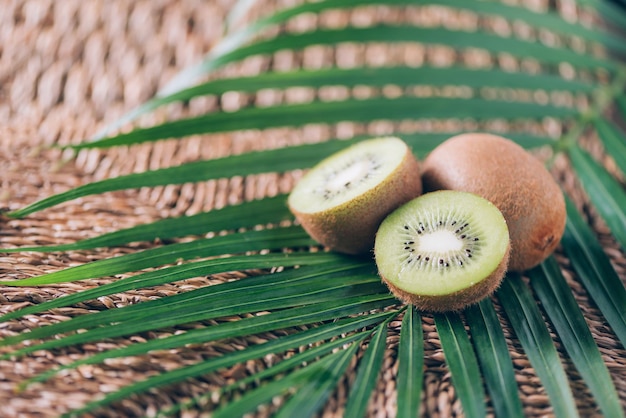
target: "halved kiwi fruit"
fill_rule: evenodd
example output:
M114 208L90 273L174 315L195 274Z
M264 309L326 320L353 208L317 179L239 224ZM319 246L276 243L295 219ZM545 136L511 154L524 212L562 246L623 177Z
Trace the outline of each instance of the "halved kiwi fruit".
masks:
M490 201L501 210L508 224L511 241L511 255L509 263L509 271L522 271L532 268L541 262L553 252L560 241L564 231L566 220L565 202L561 189L540 160L509 139L487 133L467 133L450 138L437 147L428 155L423 164L423 186L428 191L446 189L463 191L476 194Z
M389 215L381 224L375 239L375 259L381 277L396 297L425 311L443 312L459 310L488 296L498 287L507 269L510 245L507 224L502 214L492 203L474 194L455 191L440 191L425 194L403 205Z
M366 253L372 250L377 228L385 217L400 205L419 195L422 189L418 162L405 142L395 137L383 137L362 141L330 156L319 163L300 179L288 198L288 206L306 231L318 242L336 251L352 254Z

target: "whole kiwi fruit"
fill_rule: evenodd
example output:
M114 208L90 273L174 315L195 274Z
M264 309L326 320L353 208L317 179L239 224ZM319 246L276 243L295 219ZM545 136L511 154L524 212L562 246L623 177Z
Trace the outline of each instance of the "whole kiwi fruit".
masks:
M455 136L442 143L428 155L423 164L422 178L424 189L430 191L444 189L463 191L476 194L492 202L503 213L508 225L511 241L511 254L508 268L512 271L523 271L538 265L553 252L559 243L564 231L566 219L566 211L563 193L557 183L541 161L511 140L495 135L483 133L468 133Z
M380 276L395 296L421 310L439 312L460 310L487 297L499 286L507 269L510 243L507 225L502 213L491 202L474 194L456 191L439 191L425 194L410 201L391 213L382 223L376 235L374 254Z
M288 206L299 222L313 239L333 250L349 254L363 254L372 250L377 229L384 218L400 205L421 194L422 188L419 163L405 142L395 137L382 137L362 141L346 148L324 159L305 174L297 183L288 198Z

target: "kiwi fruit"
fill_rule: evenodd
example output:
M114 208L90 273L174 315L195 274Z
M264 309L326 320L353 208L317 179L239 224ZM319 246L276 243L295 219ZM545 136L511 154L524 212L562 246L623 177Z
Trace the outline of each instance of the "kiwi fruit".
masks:
M507 269L510 245L507 224L501 212L490 202L474 194L456 191L437 191L420 196L403 205L393 212L382 222L376 236L374 249L375 259L380 276L395 296L406 303L412 304L420 310L436 312L455 311L477 302L488 296L499 286Z
M564 197L560 188L542 162L513 141L496 135L481 133L469 133L452 137L438 146L427 156L422 166L422 177L424 189L430 191L444 189L463 191L476 194L492 202L503 214L507 222L511 240L511 254L508 268L512 271L523 271L538 265L553 252L560 241L565 228L566 216Z
M288 197L288 206L296 218L313 239L335 251L350 254L363 254L372 250L377 229L384 218L400 205L421 194L422 189L419 163L405 142L395 137L382 137L362 141L346 148L324 159L305 174L298 182Z

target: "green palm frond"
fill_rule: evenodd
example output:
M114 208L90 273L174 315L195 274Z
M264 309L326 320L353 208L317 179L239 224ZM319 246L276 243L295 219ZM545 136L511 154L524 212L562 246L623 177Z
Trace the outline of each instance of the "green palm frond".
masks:
M401 418L415 416L415 411L418 411L421 399L424 358L424 339L420 316L416 309L411 305L409 305L402 321L400 340L398 350L399 363L402 364L402 368L398 370L397 386L404 389L397 392L397 417Z
M597 133L608 153L615 161L622 174L626 175L626 139L623 134L613 123L601 118L594 119L594 126Z
M387 323L381 323L376 329L376 333L369 343L359 367L355 382L348 397L344 416L356 418L364 416L366 412L368 401L375 386L380 372L386 347L387 335Z
M568 220L562 242L563 247L580 279L612 328L614 332L625 347L626 345L626 291L603 249L590 228L584 221L581 215L573 206L572 202L567 200Z
M486 417L486 394L482 384L476 384L482 381L477 356L472 346L461 317L455 313L435 314L435 323L447 364L452 375L452 380L462 404L464 413L469 417Z
M487 388L491 394L495 413L499 416L518 417L524 416L520 399L518 394L512 362L498 318L490 300L484 300L474 306L469 307L466 311L468 325L472 331L473 342L485 381Z
M626 194L623 188L601 165L594 161L592 157L578 146L574 145L568 151L573 166L578 175L578 177L594 205L610 228L613 235L623 247L621 248L626 248L626 214L623 210L626 205Z
M1 323L118 293L226 272L240 272L246 277L128 306L93 312L1 339L0 347L10 347L1 358L18 360L37 351L76 347L96 341L166 329L181 331L92 354L44 372L20 384L19 390L80 367L160 351L281 331L276 338L147 377L77 408L70 415L92 412L124 399L271 355L280 358L275 364L222 387L217 395L227 401L213 403L211 394L201 395L157 412L158 416L173 416L186 409L207 407L215 417L242 416L280 397L274 416L315 416L349 371L356 373L345 404L345 417L364 417L373 391L386 367L385 356L390 349L396 360L397 417L416 416L422 402L424 377L424 318L434 321L447 368L466 417L524 416L509 339L516 338L541 382L557 417L579 415L563 362L571 360L604 416L624 417L624 408L589 327L555 258L522 275L509 275L495 296L461 312L431 315L400 304L380 282L372 259L344 256L324 251L294 222L282 194L186 216L165 219L63 245L1 249L5 252L36 251L84 251L139 242L158 242L162 245L25 279L0 281L2 286L39 286L108 277L110 283L4 314ZM626 35L618 29L626 27L626 9L608 0L579 0L578 7L608 24L592 28L565 19L553 9L543 12L490 0L389 1L361 0L328 0L302 4L279 11L239 29L237 23L251 2L242 0L228 20L228 31L201 63L180 73L163 91L86 141L67 147L78 153L203 134L211 147L212 134L322 124L387 122L420 159L448 137L462 131L464 120L477 129L502 133L527 148L548 148L568 162L591 205L607 225L623 256L626 245L626 194L622 177L626 172L626 136L619 122L626 114ZM368 135L249 152L110 178L76 187L7 214L11 217L22 217L87 196L115 191L302 170ZM488 68L475 68L458 59L453 66L410 65L391 62L386 66L331 67L277 71L243 77L225 77L219 70L257 56L269 56L282 51L298 52L313 46L335 47L344 44L415 44L445 47L459 54L478 49L493 58ZM515 36L504 36L481 27L472 31L403 23L331 28L319 27L300 34L278 29L297 16L381 5L398 8L434 6L473 13L480 18L523 22L536 32L549 31L560 41L550 44ZM580 208L567 198L568 222L561 246L571 268L621 344L626 344L626 287ZM236 91L252 99L234 111L218 109L201 115L120 131L142 115L173 103L185 103L201 97L216 97ZM266 89L285 91L300 87L313 92L310 100L298 103L283 101L264 106L253 99ZM432 132L403 128L403 122L425 120L456 121L451 129ZM594 132L617 169L613 171L584 145L588 132ZM499 68L496 57L503 55L536 64L532 72ZM318 91L336 86L346 91L365 86L373 93L361 98L349 93L328 101ZM546 120L559 126L557 134L540 126ZM573 38L582 42L583 48L571 48ZM386 94L390 85L400 94ZM399 323L399 338L391 338Z
M601 357L600 352L585 322L583 315L562 275L557 263L552 257L530 272L531 281L539 299L547 313L571 359L584 379L603 413L607 416L623 416L624 412L607 368Z
M519 276L509 276L503 283L498 292L499 299L508 301L503 306L507 316L524 350L540 379L547 393L556 416L563 416L574 417L579 416L571 389L568 384L567 377L562 367L560 359L552 338L539 309L534 300L530 290Z

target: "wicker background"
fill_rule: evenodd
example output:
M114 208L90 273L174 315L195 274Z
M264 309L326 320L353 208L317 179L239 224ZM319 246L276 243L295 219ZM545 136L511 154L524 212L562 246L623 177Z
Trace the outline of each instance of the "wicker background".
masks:
M0 208L17 209L42 198L92 180L203 158L210 158L252 149L315 141L338 135L346 137L359 132L385 133L389 126L340 124L334 127L312 126L300 129L275 129L262 133L242 133L192 138L127 149L82 152L77 159L63 163L65 155L44 146L81 141L155 93L180 69L194 63L209 50L223 30L224 17L232 1L168 0L66 0L0 1ZM291 190L293 177L273 174L135 191L116 192L80 199L19 220L0 219L0 246L5 247L69 242L168 216L192 213ZM220 342L78 368L16 395L15 384L42 371L101 350L176 331L168 330L49 352L37 352L16 362L0 361L0 417L45 417L58 415L99 395L151 374L258 342L263 336L224 343ZM271 67L282 69L300 65L313 67L336 60L373 63L388 59L402 59L415 63L455 59L450 51L402 47L389 50L371 49L336 51L315 48L304 54L252 59L222 71L229 74L255 73ZM191 380L172 388L159 389L124 401L103 412L102 416L143 416L162 406L205 392L272 363L272 357L239 366L221 374ZM5 336L95 310L101 310L188 290L229 278L223 275L105 297L81 305L0 324L0 336ZM424 416L459 416L461 407L451 384L431 317L425 316L425 388L421 411ZM142 245L86 252L0 254L0 276L2 280L28 277L135 250ZM568 260L556 254L582 308L623 401L626 406L626 352L610 331L569 268ZM543 389L514 336L507 335L527 416L548 416L552 413ZM394 416L396 353L400 322L391 324L383 374L369 406L370 416ZM0 312L6 312L103 283L105 279L31 289L0 288ZM565 162L558 159L554 173L587 214L622 279L626 281L626 264L623 253L588 206ZM195 100L188 107L174 106L140 121L146 124L184 114L195 114L220 107L234 109L251 99L234 93L218 99ZM471 14L456 14L428 7L412 17L429 23L460 26L477 24ZM397 12L381 8L361 10L353 14L328 14L324 19L335 25L347 20L399 19ZM585 416L594 416L595 405L572 365L565 360L577 402ZM348 375L326 407L324 416L340 416L353 372ZM283 97L270 96L256 99L270 101L307 99L308 91L294 91ZM294 24L304 27L318 22L302 19ZM602 152L590 137L590 147L597 153ZM291 4L285 0L268 6ZM200 412L189 412L183 416L196 416ZM271 409L258 412L267 416Z

